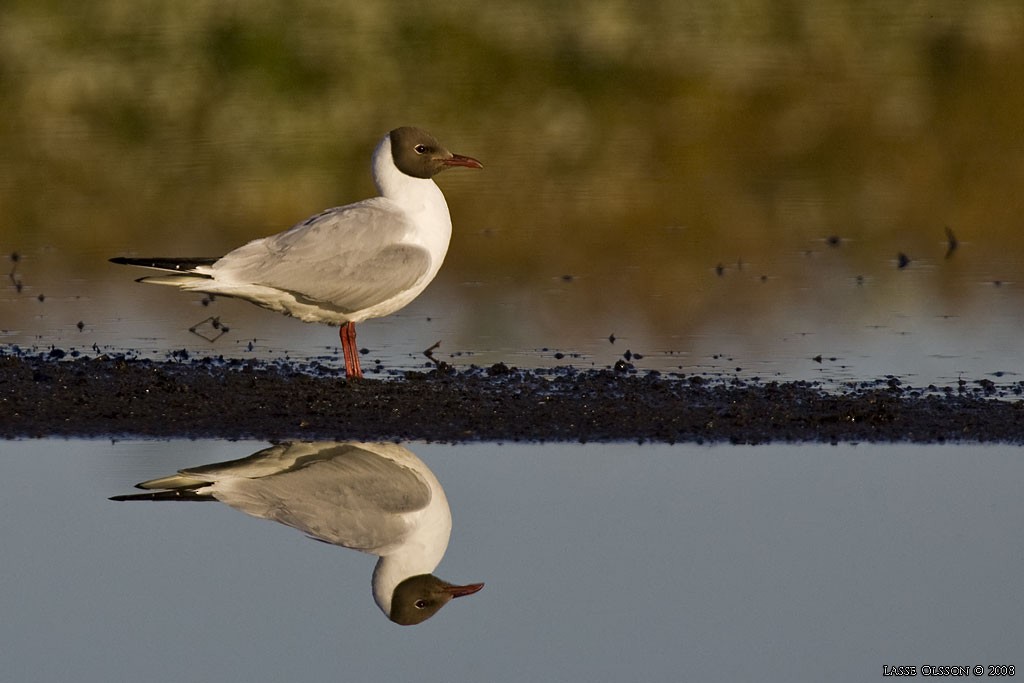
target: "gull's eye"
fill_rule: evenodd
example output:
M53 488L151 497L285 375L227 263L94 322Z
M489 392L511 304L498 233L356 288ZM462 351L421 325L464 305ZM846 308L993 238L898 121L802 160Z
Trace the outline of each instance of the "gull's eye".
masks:
M421 155L427 153L428 147L422 144L419 144L414 147L414 150L416 153Z
M418 609L423 609L427 606L427 602L422 599L418 599L414 604L414 606Z

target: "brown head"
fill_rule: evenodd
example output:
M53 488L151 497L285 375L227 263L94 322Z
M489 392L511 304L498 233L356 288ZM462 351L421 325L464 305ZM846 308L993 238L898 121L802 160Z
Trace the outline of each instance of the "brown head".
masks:
M395 166L406 175L424 179L431 178L445 169L457 166L472 168L482 168L482 164L474 158L452 153L440 144L430 133L416 127L399 127L390 132L391 151Z

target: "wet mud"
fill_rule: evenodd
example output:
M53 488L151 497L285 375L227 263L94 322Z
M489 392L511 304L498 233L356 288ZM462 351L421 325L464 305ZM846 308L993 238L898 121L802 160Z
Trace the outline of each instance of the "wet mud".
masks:
M444 365L426 372L406 372L384 379L345 380L342 370L317 364L175 357L160 361L106 355L73 357L61 350L32 354L0 350L0 438L45 437L121 437L468 441L472 440L629 441L716 443L819 442L1024 442L1024 383L996 383L988 379L963 379L953 387L912 387L894 376L829 388L805 381L773 382L639 371L622 362L614 369L581 371L570 368L525 370L499 365L454 370Z

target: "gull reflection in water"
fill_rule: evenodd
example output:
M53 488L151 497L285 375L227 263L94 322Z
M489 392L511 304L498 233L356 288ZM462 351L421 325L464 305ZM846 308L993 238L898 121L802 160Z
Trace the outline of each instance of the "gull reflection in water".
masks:
M426 621L452 599L478 592L484 584L453 585L431 575L446 551L451 531L451 514L444 491L432 471L410 450L393 443L288 442L275 445L242 459L185 469L179 473L137 484L148 493L114 496L111 501L198 501L217 500L254 517L272 520L305 532L310 538L379 556L372 578L374 600L387 617L398 624L411 625Z

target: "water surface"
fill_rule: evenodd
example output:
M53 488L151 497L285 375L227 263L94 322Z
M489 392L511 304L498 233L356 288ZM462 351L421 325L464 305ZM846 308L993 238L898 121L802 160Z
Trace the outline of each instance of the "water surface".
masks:
M1024 89L1024 4L998 1L901 5L828 0L798 6L767 1L687 7L677 2L483 5L458 1L411 11L407 3L294 2L136 4L105 0L67 7L26 2L0 11L0 150L0 348L130 353L158 360L184 348L189 355L338 360L336 330L296 322L243 304L135 284L138 273L106 263L115 255L217 255L321 211L372 194L367 161L377 139L395 125L419 124L487 167L481 173L441 176L456 229L439 278L406 310L359 327L364 369L401 370L423 367L422 350L441 340L436 356L456 364L608 367L627 354L637 369L844 382L896 375L915 385L1019 377L1024 275ZM408 445L439 476L451 503L455 528L439 574L487 584L420 627L400 628L383 618L370 597L371 559L217 505L127 504L106 499L176 468L247 456L263 443L44 441L0 442L1 640L11 680L178 680L184 670L227 680L676 680L722 680L875 678L883 665L1021 664L1022 463L1019 449L1005 447L534 445ZM188 329L210 316L229 329L214 342Z
M451 544L437 572L446 578L487 583L480 593L457 600L419 627L398 627L382 617L369 592L373 557L306 539L294 530L244 515L218 503L122 503L106 500L139 482L187 466L247 456L267 443L39 440L0 443L0 532L5 548L0 585L5 672L14 680L179 680L184 666L212 679L567 680L668 680L684 672L698 680L819 679L823 669L838 681L878 678L883 664L1018 664L1024 622L1019 581L1023 549L1024 501L1018 493L1024 470L1017 447L814 446L726 447L604 445L405 444L433 469L448 495L454 519Z

